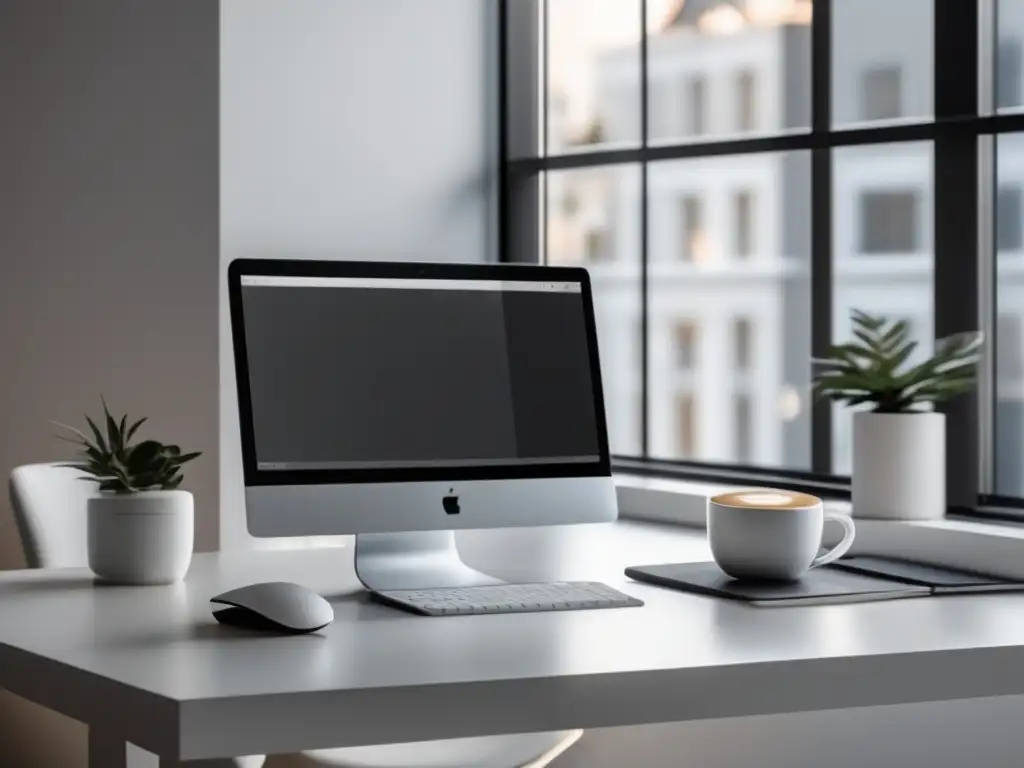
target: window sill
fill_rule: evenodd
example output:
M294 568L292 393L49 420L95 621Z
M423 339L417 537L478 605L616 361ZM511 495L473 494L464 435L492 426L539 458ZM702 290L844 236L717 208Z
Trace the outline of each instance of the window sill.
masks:
M1024 580L1024 527L948 519L933 521L881 521L860 519L856 521L857 535L851 552L922 560L945 566L978 571L1007 578ZM620 515L626 518L704 528L707 496L737 488L732 485L636 476L623 474L616 477ZM846 500L826 500L826 507L849 513L852 505ZM835 533L829 529L826 533L826 544L833 544Z

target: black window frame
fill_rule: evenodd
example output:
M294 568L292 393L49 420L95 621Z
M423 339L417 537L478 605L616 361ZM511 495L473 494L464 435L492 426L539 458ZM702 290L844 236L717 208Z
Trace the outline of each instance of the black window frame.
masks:
M984 252L995 233L987 171L994 187L997 136L1024 131L1024 114L996 112L994 69L996 65L995 10L985 19L980 12L988 0L933 0L934 112L927 118L853 125L833 124L832 100L833 0L815 0L810 35L810 127L767 135L680 137L672 143L650 140L649 105L647 0L639 0L640 136L636 147L602 146L555 155L546 155L547 127L538 112L546 101L547 49L542 21L548 0L499 0L499 259L511 262L542 263L544 175L552 171L637 165L640 177L639 221L642 391L640 456L614 456L615 468L632 473L744 483L771 482L832 496L849 496L849 478L832 473L832 406L817 402L812 409L810 471L650 458L649 426L648 171L651 163L677 159L802 151L811 153L811 354L820 357L832 343L833 263L833 153L843 147L928 141L934 151L933 194L920 205L931 205L935 338L995 326L994 260ZM991 372L982 375L978 390L941 407L947 418L947 499L951 513L1021 521L1024 517L1024 499L997 496L982 464L991 461L993 425L986 410L995 402ZM984 62L978 54L983 36L989 43Z

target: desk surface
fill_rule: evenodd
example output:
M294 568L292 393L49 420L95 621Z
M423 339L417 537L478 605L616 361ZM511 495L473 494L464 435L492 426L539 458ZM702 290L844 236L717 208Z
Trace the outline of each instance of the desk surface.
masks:
M11 572L0 575L0 686L81 720L116 729L142 748L183 759L498 733L610 726L1024 693L1024 595L925 598L877 603L769 609L753 607L632 583L621 574L625 565L703 559L709 554L699 533L655 525L621 522L612 525L464 533L458 539L467 563L509 580L597 579L644 599L646 607L580 612L429 618L408 615L367 602L353 578L351 548L198 555L184 584L154 588L94 587L88 574L80 570ZM312 587L332 599L337 619L323 634L285 637L223 628L212 619L207 598L220 591L262 580L290 580Z

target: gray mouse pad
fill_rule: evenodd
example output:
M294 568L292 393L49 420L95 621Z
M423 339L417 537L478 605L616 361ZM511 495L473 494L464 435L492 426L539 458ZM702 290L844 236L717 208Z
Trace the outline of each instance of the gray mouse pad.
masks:
M928 595L932 592L928 587L894 582L846 571L824 567L811 570L797 582L741 581L725 575L714 562L699 562L629 567L625 571L627 576L639 581L689 592L739 601L760 606L806 605L880 600Z

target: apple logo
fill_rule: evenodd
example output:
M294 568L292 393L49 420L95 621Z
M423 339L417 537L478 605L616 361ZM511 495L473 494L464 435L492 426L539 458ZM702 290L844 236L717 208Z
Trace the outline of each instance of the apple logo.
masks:
M455 515L460 513L459 497L455 495L451 495L454 489L449 489L449 495L444 496L442 500L442 504L445 511L448 515Z

